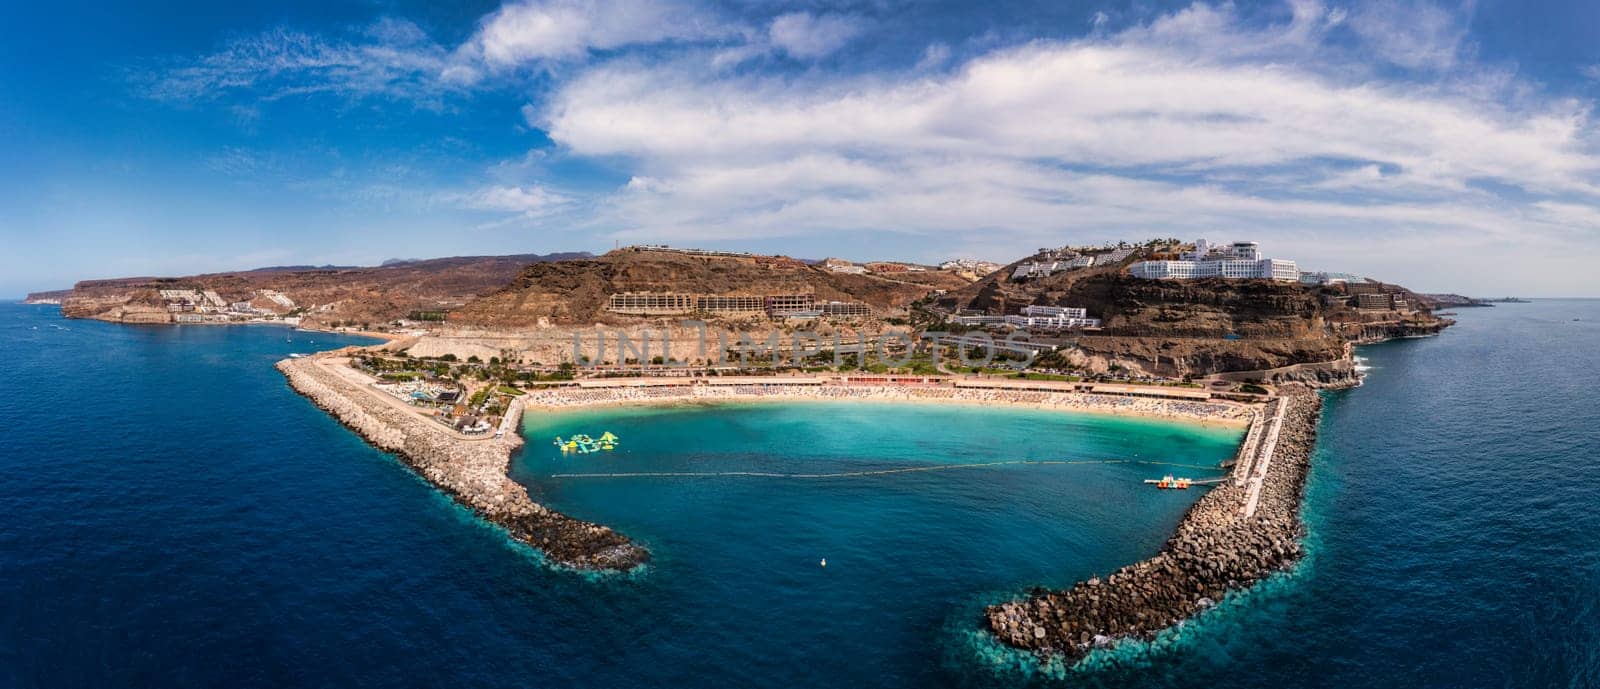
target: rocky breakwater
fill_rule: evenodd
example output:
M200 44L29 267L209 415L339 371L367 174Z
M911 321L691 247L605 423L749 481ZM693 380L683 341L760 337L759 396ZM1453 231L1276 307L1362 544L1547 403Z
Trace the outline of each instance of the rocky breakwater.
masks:
M1023 599L989 607L985 614L989 628L1001 641L1047 658L1053 656L1076 660L1091 650L1129 638L1147 639L1215 605L1228 591L1241 589L1293 564L1302 556L1300 506L1322 401L1311 390L1296 386L1266 410L1260 423L1244 446L1235 479L1211 490L1191 508L1157 556L1123 568L1104 578L1091 578L1063 591L1035 590ZM1281 423L1273 424L1278 405L1285 405Z
M495 438L465 439L377 396L328 368L323 356L280 361L278 367L293 388L377 447L396 454L420 476L484 518L506 529L512 537L539 549L554 563L578 569L624 571L648 561L648 552L608 527L578 520L543 507L530 499L525 488L506 476L511 455L523 442L514 431Z

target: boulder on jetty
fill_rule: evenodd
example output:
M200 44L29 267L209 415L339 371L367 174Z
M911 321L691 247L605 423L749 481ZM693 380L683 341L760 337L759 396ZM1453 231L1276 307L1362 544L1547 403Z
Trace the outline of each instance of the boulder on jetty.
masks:
M510 431L502 437L463 439L442 426L388 402L328 368L323 356L284 360L277 365L292 387L378 448L395 454L424 479L485 519L506 529L512 537L541 551L554 563L578 569L624 571L648 561L648 552L608 527L578 520L543 507L530 499L525 488L507 476L511 454L523 444L520 435ZM515 415L520 413L520 405L515 405L510 427L515 428Z
M991 606L984 612L989 628L1004 643L1048 657L1057 656L1075 659L1122 638L1148 638L1214 605L1228 591L1243 588L1295 563L1302 555L1303 526L1299 512L1321 404L1321 397L1307 388L1289 387L1257 419L1263 428L1253 429L1240 454L1234 480L1212 489L1191 508L1157 556L1123 568L1104 578L1091 578L1063 591L1035 591L1024 599ZM1254 442L1259 431L1267 440ZM1282 421L1273 423L1281 408Z

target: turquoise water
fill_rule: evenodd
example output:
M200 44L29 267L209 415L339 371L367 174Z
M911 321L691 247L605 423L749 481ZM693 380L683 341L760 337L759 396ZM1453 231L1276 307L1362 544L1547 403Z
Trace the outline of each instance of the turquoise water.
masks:
M1154 553L1200 491L1157 491L1141 482L1180 468L1118 464L1050 466L1019 465L818 479L739 477L675 478L552 478L571 472L851 472L1023 459L1141 459L1213 466L1233 453L1242 432L1237 428L1204 428L1184 424L1011 408L842 402L807 402L702 406L664 409L630 408L530 416L524 426L530 445L512 474L531 487L535 498L567 513L613 526L645 542L657 558L638 585L646 594L639 615L669 627L662 632L699 639L698 677L783 676L811 685L851 676L853 685L892 686L937 681L959 632L977 629L980 606L1033 584L1064 585ZM609 431L623 438L618 451L566 456L550 443L553 436ZM859 668L876 664L898 669L888 676L862 677ZM1221 471L1183 468L1181 475L1210 478Z
M968 407L761 406L735 409L592 413L542 420L515 472L540 498L643 539L657 557L642 576L594 579L548 568L294 394L270 366L285 355L353 340L260 327L128 327L61 319L53 308L0 303L0 687L482 686L486 687L1097 686L1128 687L1600 687L1600 494L1592 485L1600 460L1600 303L1553 301L1468 311L1442 336L1362 348L1373 369L1365 387L1329 395L1306 508L1311 556L1296 572L1256 589L1158 643L1096 658L1089 673L1025 677L975 630L983 603L1123 565L1151 553L1197 493L1154 492L1136 482L1164 471L1128 465L1012 466L807 482L770 479L553 479L575 469L815 469L925 466L999 456L1216 458L1229 440L1193 427ZM545 432L621 434L621 453L558 459Z

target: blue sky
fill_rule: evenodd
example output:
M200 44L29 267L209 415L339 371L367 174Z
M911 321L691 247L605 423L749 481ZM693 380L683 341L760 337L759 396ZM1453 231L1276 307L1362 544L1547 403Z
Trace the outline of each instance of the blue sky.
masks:
M0 297L65 286L80 278L196 272L301 263L368 264L395 257L607 249L620 241L744 248L811 257L1011 260L1042 246L1164 236L1251 239L1307 268L1360 272L1426 289L1486 294L1599 295L1600 143L1593 112L1600 90L1600 4L1589 2L1016 2L1012 3L581 0L457 3L171 2L157 12L132 4L6 3L0 19Z

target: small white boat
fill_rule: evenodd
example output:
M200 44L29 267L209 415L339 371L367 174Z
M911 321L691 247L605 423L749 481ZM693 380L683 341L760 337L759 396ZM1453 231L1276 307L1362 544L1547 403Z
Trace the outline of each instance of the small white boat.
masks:
M824 557L820 562L820 566L824 569L827 565L827 561Z

